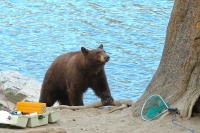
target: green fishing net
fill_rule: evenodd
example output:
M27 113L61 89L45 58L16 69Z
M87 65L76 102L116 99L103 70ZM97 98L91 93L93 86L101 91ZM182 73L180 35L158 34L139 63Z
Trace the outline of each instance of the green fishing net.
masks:
M162 96L156 95L152 95L154 96L149 97L145 102L142 109L141 114L142 118L145 120L152 120L160 116L167 111L168 111L168 109L169 105L166 103L165 102L161 97Z

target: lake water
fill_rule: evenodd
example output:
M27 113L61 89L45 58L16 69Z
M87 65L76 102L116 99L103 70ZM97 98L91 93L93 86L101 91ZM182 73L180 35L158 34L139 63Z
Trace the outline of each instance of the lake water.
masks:
M170 16L174 1L172 0L86 0L72 0L74 1L58 0L1 0L0 3L0 62L0 70L11 70L18 71L23 74L42 82L45 73L51 63L57 56L70 51L77 51L83 46L89 49L97 48L101 43L111 58L105 67L110 88L114 99L131 99L136 100L142 95L155 72L159 64L162 54L166 34L166 30ZM84 95L84 102L87 104L99 100L90 88Z

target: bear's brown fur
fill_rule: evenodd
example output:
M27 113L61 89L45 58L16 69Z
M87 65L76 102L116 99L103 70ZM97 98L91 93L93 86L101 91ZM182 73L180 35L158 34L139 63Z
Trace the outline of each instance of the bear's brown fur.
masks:
M67 53L56 58L47 71L41 89L39 102L43 102L47 104L48 107L52 106L57 101L62 105L67 105L74 106L83 105L83 94L88 88L92 88L95 93L101 100L104 105L111 104L113 101L108 84L104 68L105 63L111 58L107 55L103 49L103 45L100 45L97 49L89 50L81 46L81 51L71 52Z

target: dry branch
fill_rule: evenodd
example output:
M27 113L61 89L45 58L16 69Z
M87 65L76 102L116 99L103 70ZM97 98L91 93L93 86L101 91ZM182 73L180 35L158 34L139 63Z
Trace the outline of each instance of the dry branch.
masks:
M127 105L123 104L122 105L111 110L108 112L110 113L114 112L118 110L122 110L128 107Z
M82 109L95 108L103 107L104 106L101 101L97 101L99 102L95 102L91 104L83 106L74 106L60 105L46 108L49 109L58 109L62 110L63 109L78 110ZM123 106L121 105L126 106L126 108L134 105L135 103L135 101L131 100L116 100L109 106L118 106L120 107ZM117 109L117 108L113 111L111 112L113 112L120 109L121 108Z

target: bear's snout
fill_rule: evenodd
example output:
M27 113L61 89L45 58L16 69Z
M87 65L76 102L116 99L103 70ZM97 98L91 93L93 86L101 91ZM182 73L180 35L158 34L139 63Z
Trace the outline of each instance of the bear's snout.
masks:
M101 55L100 57L100 61L103 62L108 62L110 58L108 55Z
M104 58L106 62L108 62L110 58L110 56L107 56Z

